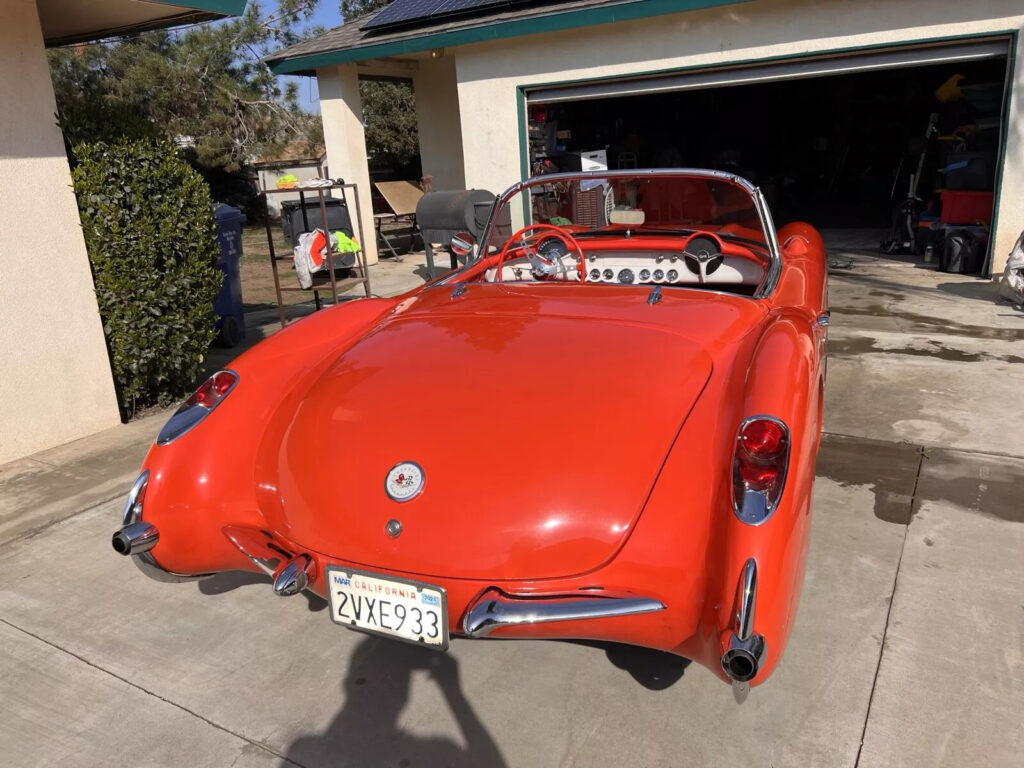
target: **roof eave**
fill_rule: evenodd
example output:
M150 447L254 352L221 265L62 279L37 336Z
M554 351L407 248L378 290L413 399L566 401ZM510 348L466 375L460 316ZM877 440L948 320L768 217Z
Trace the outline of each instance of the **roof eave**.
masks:
M48 48L100 40L116 36L176 26L180 26L229 17L242 15L248 0L151 0L151 2L175 7L177 9L189 9L179 12L172 12L165 16L146 23L89 30L59 37L46 37L43 42Z
M555 12L480 24L428 34L377 43L367 43L345 48L292 57L269 57L265 60L275 74L312 75L319 68L339 64L427 51L437 48L451 47L541 33L561 31L614 22L640 19L741 3L749 0L636 0L635 1Z

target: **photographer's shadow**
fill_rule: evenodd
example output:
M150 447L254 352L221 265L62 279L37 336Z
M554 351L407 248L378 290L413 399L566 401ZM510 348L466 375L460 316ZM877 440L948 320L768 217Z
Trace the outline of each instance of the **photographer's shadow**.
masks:
M461 690L457 660L451 655L413 645L367 637L360 641L352 655L348 673L342 687L343 705L337 716L323 732L298 738L287 749L285 757L295 764L336 768L371 766L470 768L501 768L506 765L497 746ZM413 673L424 670L438 687L461 733L465 747L446 736L418 736L402 731L397 723L409 697Z

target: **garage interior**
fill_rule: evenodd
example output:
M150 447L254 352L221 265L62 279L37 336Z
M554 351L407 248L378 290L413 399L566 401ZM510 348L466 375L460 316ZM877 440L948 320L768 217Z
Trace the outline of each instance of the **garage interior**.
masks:
M988 244L1004 120L1008 58L1005 40L986 42L728 70L662 75L596 83L559 85L527 91L530 175L558 170L646 167L702 167L733 171L762 187L778 225L800 218L822 229L861 230L853 240L866 252L901 254L938 264L946 271L987 274L990 262ZM915 205L901 210L920 166Z

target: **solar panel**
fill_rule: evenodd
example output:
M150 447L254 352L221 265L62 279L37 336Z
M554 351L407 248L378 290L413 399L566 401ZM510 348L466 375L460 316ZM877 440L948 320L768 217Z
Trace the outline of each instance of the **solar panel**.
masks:
M406 25L464 13L493 6L509 6L513 0L395 0L363 25L362 29L370 30L393 26Z
M437 16L446 15L450 13L472 10L472 9L495 5L508 5L510 0L445 0L431 15L432 17Z
M371 29L428 18L438 7L444 4L448 0L395 0L377 14L367 23L363 25L362 29Z

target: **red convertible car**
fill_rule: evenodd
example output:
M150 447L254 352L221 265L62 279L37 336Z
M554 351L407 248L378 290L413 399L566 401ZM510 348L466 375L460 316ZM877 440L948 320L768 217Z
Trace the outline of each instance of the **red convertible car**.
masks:
M152 576L169 579L236 570L265 571L280 596L309 590L328 599L332 621L347 627L445 650L451 638L565 638L613 641L668 651L698 661L724 680L755 685L767 679L781 658L798 608L807 550L815 463L821 429L828 310L823 242L811 225L796 223L775 231L763 196L751 183L728 173L700 170L632 170L546 175L518 184L497 198L480 239L461 233L451 243L467 265L402 296L351 301L303 319L269 338L202 383L162 429L132 490L112 546Z

